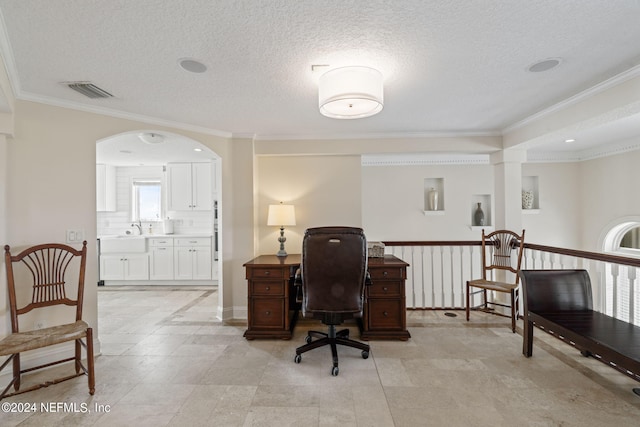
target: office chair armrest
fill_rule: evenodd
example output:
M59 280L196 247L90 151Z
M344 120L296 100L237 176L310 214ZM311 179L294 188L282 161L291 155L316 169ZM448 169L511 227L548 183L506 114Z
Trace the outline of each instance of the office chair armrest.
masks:
M302 283L301 270L299 267L296 271L294 278L294 285L296 286L300 286Z
M369 271L366 272L365 282L365 286L369 286L373 284L372 283L371 277Z

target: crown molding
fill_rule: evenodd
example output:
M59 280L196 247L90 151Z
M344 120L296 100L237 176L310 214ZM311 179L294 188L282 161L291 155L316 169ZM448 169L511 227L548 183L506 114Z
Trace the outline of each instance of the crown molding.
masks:
M408 153L406 154L370 154L361 156L361 166L406 166L439 165L490 165L490 158L489 154L464 154L442 153Z
M382 133L360 133L338 134L263 134L265 135L256 134L252 137L257 141L283 141L306 140L355 140L359 139L368 140L391 139L408 139L431 138L479 137L497 137L502 136L501 131L491 130L485 131L475 131L471 132L457 131L425 132L404 132Z
M597 94L616 86L633 78L640 76L640 64L617 75L595 85L579 93L527 117L508 126L502 130L501 134L503 135L557 112L577 103L594 96Z
M527 152L527 163L556 163L579 162L612 156L633 151L640 150L640 140L632 139L609 145L604 145L577 151L531 151Z
M145 123L154 125L179 129L211 135L226 138L232 138L232 133L189 124L161 119L143 115L119 111L107 108L87 105L65 100L58 99L34 94L26 92L22 92L18 95L18 99L81 111Z

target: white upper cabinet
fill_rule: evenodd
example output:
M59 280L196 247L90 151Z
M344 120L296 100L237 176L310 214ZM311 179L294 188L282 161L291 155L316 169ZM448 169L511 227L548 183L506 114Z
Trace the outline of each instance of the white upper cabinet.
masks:
M115 167L111 165L101 164L96 164L96 208L98 212L111 211L111 212L116 211L116 178Z
M168 163L167 168L168 192L167 197L168 211L181 211L192 210L205 211L213 209L213 192L215 188L214 177L215 179L215 171L213 163Z

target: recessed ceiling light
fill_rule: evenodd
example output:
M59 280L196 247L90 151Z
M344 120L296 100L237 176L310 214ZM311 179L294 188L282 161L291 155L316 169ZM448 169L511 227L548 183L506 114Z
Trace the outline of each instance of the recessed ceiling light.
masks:
M201 152L204 151L200 148L194 148L194 151L197 152Z
M185 70L192 73L204 73L207 69L206 65L194 59L188 58L183 58L178 60L179 65Z
M575 139L567 139L563 142L568 143L572 143L576 141Z
M562 59L560 58L550 58L543 60L539 61L529 66L527 69L530 72L544 72L556 67L561 63Z

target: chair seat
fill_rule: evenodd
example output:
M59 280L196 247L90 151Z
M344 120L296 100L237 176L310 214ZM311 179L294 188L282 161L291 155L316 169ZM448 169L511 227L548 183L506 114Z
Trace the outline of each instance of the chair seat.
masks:
M0 341L0 356L5 356L61 343L75 340L86 337L86 331L89 325L85 322L81 320L74 323L61 325L25 332L13 333L6 337Z
M509 293L513 290L519 286L517 284L501 282L485 280L483 279L478 279L476 280L472 280L468 282L470 286L501 292Z

